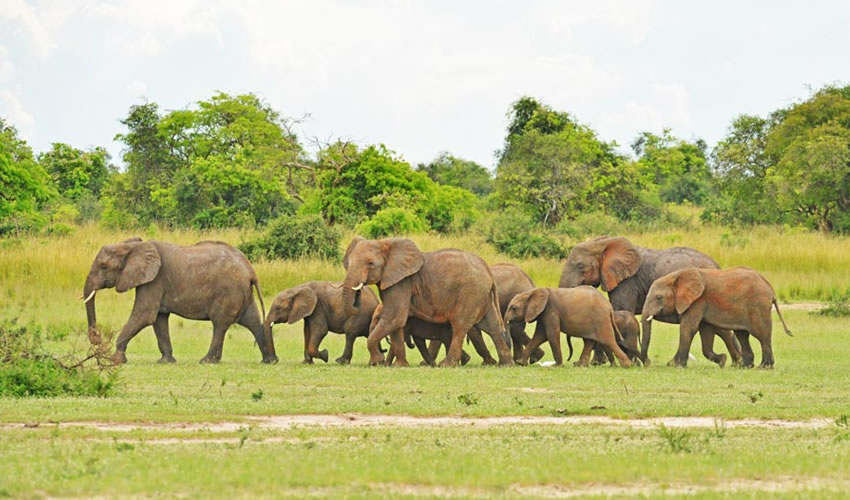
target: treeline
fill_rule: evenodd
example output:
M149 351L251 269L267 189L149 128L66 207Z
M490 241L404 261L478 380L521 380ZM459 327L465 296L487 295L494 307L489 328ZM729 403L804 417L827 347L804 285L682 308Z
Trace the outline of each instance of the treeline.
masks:
M711 152L703 141L676 138L667 130L641 133L631 144L632 155L626 155L567 112L556 110L531 97L523 97L511 105L507 131L494 174L479 164L444 153L430 163L413 166L383 145L358 145L341 141L312 145L312 155L293 131L293 123L256 96L219 93L189 109L164 112L156 103L136 104L121 121L127 130L115 138L122 143L123 171L115 167L104 148L81 150L59 142L36 156L11 124L0 118L0 236L35 231L66 232L69 224L95 221L106 226L129 229L151 226L206 228L268 226L274 218L293 217L353 228L369 237L417 231L461 232L484 220L490 241L511 254L558 254L558 250L515 249L517 230L527 237L534 228L548 228L572 235L577 221L598 217L636 223L670 220L667 203L687 203L704 207L703 220L731 225L769 223L787 224L840 233L850 233L850 87L830 87L815 91L807 100L782 108L765 117L742 115L733 121L727 134ZM543 238L531 244L536 248L550 244Z

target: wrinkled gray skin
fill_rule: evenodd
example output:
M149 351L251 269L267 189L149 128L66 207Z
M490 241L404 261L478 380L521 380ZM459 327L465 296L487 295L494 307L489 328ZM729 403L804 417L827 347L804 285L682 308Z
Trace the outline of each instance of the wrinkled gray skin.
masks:
M378 303L377 298L371 288L366 287L362 290L359 314L348 316L343 303L342 282L311 281L283 291L278 294L271 305L265 320L264 326L271 336L271 328L276 323L284 323L293 324L303 319L304 349L304 363L312 364L314 357L328 362L328 353L326 349L319 351L319 346L329 331L334 333L345 334L346 340L343 354L335 360L339 364L349 364L352 358L354 341L358 337L367 337L369 332L369 322Z
M102 247L93 261L84 286L83 297L88 298L86 304L89 340L94 344L102 342L96 328L95 291L115 287L120 294L135 287L135 300L132 313L120 332L112 358L115 363L126 363L126 349L130 340L144 327L153 325L163 363L174 362L168 324L169 315L173 313L188 319L212 321L213 334L208 353L201 360L202 364L220 362L225 332L234 323L244 326L252 332L262 354L264 364L278 361L271 338L264 335L262 318L253 297L254 287L262 305L262 299L256 275L250 263L240 251L222 242L206 241L189 246L181 246L159 241L143 241L138 237L123 242Z
M504 319L509 322L515 321L536 322L536 327L534 335L524 350L518 364L526 364L531 352L547 339L551 346L556 365L563 365L560 343L560 332L564 332L568 337L581 337L584 341L584 347L576 366L588 366L591 349L598 344L612 351L624 368L630 367L631 363L628 356L618 345L621 340L621 335L617 329L611 305L599 291L589 286L582 286L567 289L561 288L537 288L516 295L508 306Z
M559 286L565 289L582 285L599 286L608 293L608 297L614 309L631 311L635 314L641 313L647 293L654 280L671 272L688 267L719 269L718 264L710 257L692 248L680 247L658 250L635 246L627 239L622 237L600 237L579 244L571 250L561 276ZM713 350L714 332L722 338L734 362L740 362L740 348L730 330L705 330L700 332L703 342L704 356L723 367L727 355L718 355ZM649 365L648 350L651 337L651 323L642 318L643 336L641 346L641 360L645 365ZM679 315L674 313L657 316L658 321L675 324L679 324Z
M403 337L403 328L410 316L436 323L449 323L452 328L452 339L448 353L440 366L458 366L461 356L463 338L474 325L491 335L498 351L500 364L513 364L510 351L510 338L499 313L497 290L490 270L480 257L465 251L450 249L428 252L421 252L412 240L401 238L371 240L355 237L350 243L343 260L347 272L343 287L344 300L350 314L355 314L359 305L359 292L365 284L377 284L383 307L382 316L367 340L371 365L383 364L384 357L379 348L380 341L390 334L396 365L407 366Z
M629 355L630 360L634 363L639 362L640 358L640 348L639 344L640 332L640 326L634 314L628 311L614 311L614 321L621 336L617 341L621 349ZM602 347L611 367L615 365L615 358L612 351L603 347ZM567 336L569 351L568 361L572 357L573 349L570 341L571 337ZM605 363L598 363L595 358L590 364L597 365Z
M670 365L686 367L691 343L696 331L705 327L733 329L743 349L743 367L753 367L754 356L749 340L750 333L760 341L762 349L761 368L773 368L775 362L772 349L772 327L771 306L775 307L786 333L791 335L781 315L773 288L761 274L745 266L721 270L689 268L673 272L658 279L652 284L643 308L643 317L650 320L657 315L677 313L680 317L680 346Z
M500 313L503 317L509 303L517 294L533 289L535 285L529 276L518 266L508 263L500 263L489 266L498 290ZM514 361L519 359L524 348L530 340L525 331L526 326L524 322L517 321L506 325L510 333L513 346L513 357ZM484 352L475 343L475 337L470 337L477 351L484 360L484 364L496 364L484 344ZM544 356L543 349L537 348L530 357L530 363L534 363ZM432 357L436 357L440 347L439 342L431 341L429 348ZM470 336L474 332L470 331Z

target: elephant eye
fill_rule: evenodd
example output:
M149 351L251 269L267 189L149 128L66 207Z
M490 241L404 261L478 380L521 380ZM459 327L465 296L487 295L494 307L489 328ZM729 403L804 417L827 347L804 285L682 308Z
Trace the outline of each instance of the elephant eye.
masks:
M367 265L368 267L373 268L375 267L375 262L373 261L369 261Z
M575 266L579 269L583 269L584 268L584 264L580 263Z

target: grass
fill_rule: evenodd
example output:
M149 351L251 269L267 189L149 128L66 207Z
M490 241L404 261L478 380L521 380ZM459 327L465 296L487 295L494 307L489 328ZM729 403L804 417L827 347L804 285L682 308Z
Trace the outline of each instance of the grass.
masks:
M449 370L425 368L369 368L363 339L356 342L352 366L303 365L301 324L274 327L280 364L264 366L248 330L234 326L228 334L221 365L197 365L210 343L211 325L172 317L171 331L177 365L160 365L153 330L145 329L129 344L129 364L120 369L114 397L0 398L0 423L41 422L40 429L0 427L0 496L303 496L310 493L331 497L415 496L551 496L552 492L528 489L540 484L563 488L652 487L620 494L653 496L677 485L697 485L696 496L758 497L768 492L721 489L734 480L811 481L805 496L839 498L850 477L850 433L847 429L850 395L850 321L787 308L782 312L796 337L786 337L777 323L773 342L777 361L775 370L720 369L703 358L696 341L688 370L665 367L677 346L678 328L656 323L650 354L654 362L650 368L498 368L471 366ZM0 242L0 317L39 325L50 351L60 353L86 344L84 307L78 300L90 262L101 245L133 236L86 226L63 238L34 237ZM849 240L761 227L742 235L711 227L687 231L628 235L637 244L661 247L688 244L706 252L725 265L749 265L764 272L784 300L826 300L846 293L850 277ZM714 429L638 429L583 426L479 428L406 428L254 430L247 416L346 412L378 414L489 416L509 415L710 416L719 418L802 419L826 417L839 422L831 429L805 430L727 428L721 423ZM267 305L278 291L310 279L341 279L342 264L313 260L255 263ZM245 421L245 428L232 434L149 430L122 433L50 427L55 421L168 422ZM491 263L507 261L475 235L454 236L418 235L414 238L423 250L451 247L472 249ZM104 330L119 330L130 313L134 294L98 293L98 317ZM183 243L214 238L236 244L255 233L232 230L201 234L182 230L141 235ZM517 261L542 286L556 286L563 262L543 259ZM156 438L198 438L230 437L229 442L177 442L157 445ZM343 350L343 337L331 333L324 342L332 359ZM409 361L418 364L418 353L408 351Z

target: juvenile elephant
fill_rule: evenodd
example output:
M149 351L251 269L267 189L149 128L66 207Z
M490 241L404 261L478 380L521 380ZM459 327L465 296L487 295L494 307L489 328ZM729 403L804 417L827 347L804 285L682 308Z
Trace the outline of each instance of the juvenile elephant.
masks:
M722 328L733 330L742 347L744 367L753 367L754 356L749 340L750 333L760 341L762 349L761 368L773 368L774 358L771 344L772 332L771 304L775 307L787 335L791 335L781 315L773 288L761 274L745 266L722 270L688 268L668 274L654 281L650 289L642 311L643 318L650 321L658 315L678 314L680 318L680 341L678 350L671 364L686 367L691 343L697 330Z
M628 354L632 363L639 361L640 357L639 337L640 335L640 326L634 314L628 311L614 311L614 321L617 328L621 335L621 339L618 339L618 343L623 351ZM603 347L599 347L604 353L612 367L615 363L615 359L611 351ZM569 349L569 355L567 359L571 359L573 352L570 336L567 336L567 340ZM595 365L599 365L604 364L604 360L600 361L594 358L591 363ZM533 355L530 362L534 362Z
M449 323L452 328L452 338L448 354L440 366L456 366L460 360L463 340L471 327L477 326L491 335L498 351L500 364L512 364L509 348L510 340L499 312L497 290L490 270L480 257L460 250L446 249L433 252L422 252L410 239L398 238L371 240L355 237L348 246L343 261L347 273L344 283L343 297L350 314L356 314L364 284L378 284L384 312L366 342L370 353L370 365L383 363L383 356L379 349L379 341L391 334L397 365L407 365L403 339L403 328L410 316L436 323Z
M582 285L599 286L608 293L608 297L614 309L630 311L634 314L640 314L649 288L653 281L671 272L689 267L719 269L719 265L710 257L696 250L685 247L677 247L659 250L635 246L627 238L602 236L576 245L571 251L563 269L559 284L563 289ZM707 358L721 366L726 363L726 355L719 355L713 351L714 333L722 338L734 362L740 362L740 349L731 331L706 329L700 332L703 345L703 353ZM651 335L651 323L642 318L641 360L645 365L649 364L648 352ZM667 323L679 324L679 315L674 313L660 315L654 319Z
M283 291L278 294L271 305L264 324L268 337L272 335L271 329L274 324L284 322L292 324L303 319L304 349L304 363L312 364L315 357L328 362L328 353L326 349L319 351L319 346L329 331L336 333L345 334L346 340L343 354L334 361L340 364L350 364L354 342L357 337L367 337L369 332L369 322L378 303L377 297L368 286L361 292L361 304L357 315L348 315L343 303L342 282L311 281Z
M584 347L576 366L588 366L590 353L595 345L599 344L613 353L623 367L631 367L629 357L618 345L621 336L616 326L612 306L598 290L588 286L581 286L573 288L538 288L518 294L510 303L504 318L509 322L514 321L537 322L534 335L524 350L518 364L526 364L531 352L544 341L549 340L557 366L563 363L560 345L560 332L565 332L568 336L581 337L584 341Z
M506 263L501 263L489 266L498 291L500 313L503 318L508 305L513 298L519 293L535 288L533 281L523 270L514 264ZM518 321L511 324L506 325L510 333L513 346L513 358L515 362L519 358L525 346L530 340L525 331L526 324ZM476 345L476 350L484 360L484 364L496 364L485 345L483 351ZM530 357L530 362L534 363L544 356L542 349L537 348ZM440 347L440 343L436 341L431 341L429 349L432 356L436 357ZM471 337L470 340L474 343L475 339ZM470 330L470 335L474 334Z
M410 316L404 328L404 340L406 345L411 348L415 346L423 357L423 364L430 366L435 366L437 353L433 353L425 344L425 340L432 340L431 347L445 345L447 351L450 345L452 334L451 326L447 324L438 324L429 322ZM495 364L485 346L480 331L473 327L468 334L470 340L478 351L483 347L484 353L492 362L488 363L485 357L485 364ZM380 303L374 311L370 327L370 332L376 327L381 318L383 307ZM462 349L461 354L461 365L466 365L471 357ZM386 364L391 365L395 357L391 349L386 358Z
M222 242L205 241L189 246L180 246L160 241L143 241L139 238L132 238L122 242L102 247L93 262L85 283L83 293L87 314L89 340L99 344L101 340L96 328L95 297L97 290L114 287L120 294L132 288L136 289L133 311L119 334L112 360L117 363L126 363L126 349L130 340L144 327L153 325L163 363L174 362L168 326L168 318L171 313L193 320L210 320L213 324L213 337L207 354L201 359L201 363L216 363L220 361L225 333L232 323L238 323L251 331L262 354L264 364L278 362L271 337L264 337L262 318L253 297L254 288L264 309L257 277L250 263L240 251Z

